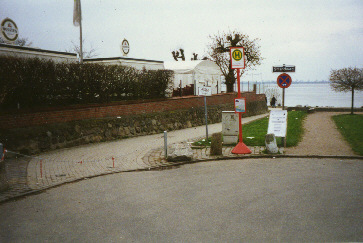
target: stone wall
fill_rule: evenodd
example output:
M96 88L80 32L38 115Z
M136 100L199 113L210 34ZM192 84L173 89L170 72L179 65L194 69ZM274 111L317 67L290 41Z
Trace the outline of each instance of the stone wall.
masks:
M170 111L200 107L204 107L204 98L200 96L189 96L185 97L178 97L165 99L153 100L124 101L105 104L79 105L64 107L46 108L42 110L38 110L34 111L30 110L16 110L9 114L0 114L0 129L6 129L41 125L46 124L62 123L71 121L88 119L112 117L131 115L144 114L157 112ZM229 103L233 103L236 97L236 93L229 93L225 94L218 94L207 97L207 105L220 105ZM248 101L261 101L265 100L265 95L252 92L245 92L241 94Z
M35 154L46 151L85 144L119 139L138 136L161 133L166 130L168 131L204 125L204 106L198 106L187 109L178 109L148 113L133 114L96 118L76 120L32 126L26 126L14 128L0 129L0 141L5 145L8 150L19 152L25 154ZM214 105L208 105L208 124L221 122L221 112L227 110L234 110L233 98L230 102ZM246 105L247 113L243 114L245 116L267 113L267 106L265 100L259 100L257 98L248 100Z

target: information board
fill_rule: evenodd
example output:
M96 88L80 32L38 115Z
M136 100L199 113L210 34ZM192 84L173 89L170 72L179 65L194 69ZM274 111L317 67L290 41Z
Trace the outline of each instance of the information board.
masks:
M199 87L199 95L202 96L211 96L212 94L212 88L210 87L205 86L203 87Z
M274 134L276 138L277 137L286 137L287 121L287 111L285 110L272 110L269 117L268 134Z
M235 112L238 113L245 113L246 111L246 105L245 98L236 98L235 101Z

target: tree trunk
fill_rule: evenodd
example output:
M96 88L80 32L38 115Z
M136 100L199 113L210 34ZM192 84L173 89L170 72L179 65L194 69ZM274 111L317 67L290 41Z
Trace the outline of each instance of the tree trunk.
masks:
M352 97L351 110L351 114L354 114L354 85L352 88Z
M228 74L226 78L225 76L226 79L227 93L234 92L234 86L236 79L235 81L234 70L232 69L230 69Z

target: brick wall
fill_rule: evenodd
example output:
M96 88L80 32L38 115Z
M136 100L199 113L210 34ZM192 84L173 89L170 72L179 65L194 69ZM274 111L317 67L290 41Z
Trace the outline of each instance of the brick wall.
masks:
M188 96L186 97L176 97L163 100L147 101L142 102L138 101L133 103L127 102L125 105L125 102L114 103L105 105L103 104L98 105L66 107L61 109L54 108L50 110L39 111L35 112L19 111L15 114L0 115L0 129L7 129L42 125L47 124L62 123L72 121L99 118L133 115L187 109L205 106L204 105L204 97ZM236 97L236 93L230 93L226 94L219 94L207 97L207 102L208 106L232 103ZM256 94L253 92L244 92L241 97L245 97L247 102L256 101L265 101L265 94Z

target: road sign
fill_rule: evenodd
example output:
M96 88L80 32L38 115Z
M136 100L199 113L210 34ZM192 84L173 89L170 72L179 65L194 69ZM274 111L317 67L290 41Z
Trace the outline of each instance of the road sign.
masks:
M287 88L291 85L292 81L291 77L288 74L284 73L282 74L280 74L277 79L277 83L280 88Z
M245 113L246 111L246 103L245 98L235 98L235 112L238 113Z
M295 72L295 66L291 65L286 65L288 66L282 65L284 66L273 66L273 72Z
M244 69L245 67L244 49L243 47L230 47L230 51L231 67L233 69Z

